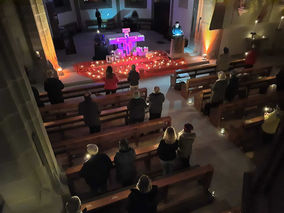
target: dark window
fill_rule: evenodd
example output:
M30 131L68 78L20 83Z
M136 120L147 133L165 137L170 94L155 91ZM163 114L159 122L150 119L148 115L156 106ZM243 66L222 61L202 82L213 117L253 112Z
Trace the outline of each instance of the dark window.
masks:
M147 0L125 0L125 8L147 8Z

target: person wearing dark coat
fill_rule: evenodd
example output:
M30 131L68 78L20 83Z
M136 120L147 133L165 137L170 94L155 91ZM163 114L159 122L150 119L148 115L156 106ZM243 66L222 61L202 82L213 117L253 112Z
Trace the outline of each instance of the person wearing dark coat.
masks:
M100 132L101 128L100 117L100 111L98 106L96 102L92 101L91 94L92 93L88 93L84 94L84 101L80 103L79 104L78 110L80 115L83 115L85 124L89 127L90 133Z
M219 71L217 75L218 75L218 79L216 81L213 85L211 89L212 90L210 99L210 103L207 103L204 108L204 113L205 115L209 115L210 114L210 110L212 107L216 107L224 101L225 97L226 90L228 83L227 78L226 80L226 75L223 71Z
M130 88L131 90L135 90L138 89L139 82L140 76L138 72L137 73L135 65L132 65L132 69L130 71L128 75L128 81L130 84Z
M119 142L119 152L117 152L114 158L114 162L116 167L116 176L118 181L124 186L130 185L133 184L136 177L136 168L135 164L136 154L133 148L129 147L128 144L127 140L124 139Z
M109 177L110 173L110 169L113 167L112 163L110 159L107 155L103 153L99 153L99 150L97 145L93 144L88 144L87 147L87 151L90 156L89 160L86 161L80 171L80 175L84 178L86 182L90 187L95 194L102 193L106 192L107 186L107 181Z
M155 119L157 118L161 118L162 108L164 100L165 102L165 97L163 93L160 92L160 88L157 86L155 87L154 88L154 93L151 93L149 96L149 104L150 104L149 108L150 116L149 120Z
M102 22L101 14L98 9L99 8L96 8L96 12L95 15L97 19L98 26L98 30L101 30L101 26Z
M176 151L178 148L178 142L176 133L174 128L173 127L169 127L165 130L164 135L162 140L161 140L157 150L158 156L162 165L163 169L163 174L165 175L170 174L172 173L174 169L174 165L176 157Z
M284 89L284 68L282 68L276 76L276 84L277 86L276 91L283 91Z
M38 91L37 88L36 88L32 86L31 86L34 96L35 99L37 103L38 108L39 107L44 107L44 103L40 100L40 96Z
M45 80L44 85L44 89L47 93L49 100L51 104L63 103L64 101L63 95L62 92L63 87L64 89L64 84L58 79L54 77L52 72L48 72L48 78Z
M142 175L139 179L135 189L131 189L131 193L129 194L128 199L127 207L128 213L155 213L157 212L158 198L158 188L156 185L152 185L151 181L148 176L144 175Z
M239 85L239 78L238 78L236 73L234 72L231 73L231 79L230 77L229 83L226 89L225 98L227 101L231 102L235 97L238 93Z
M129 112L129 123L133 124L139 122L143 122L145 118L145 110L147 106L145 101L144 99L140 97L140 93L137 89L133 94L133 97L129 102L127 107Z

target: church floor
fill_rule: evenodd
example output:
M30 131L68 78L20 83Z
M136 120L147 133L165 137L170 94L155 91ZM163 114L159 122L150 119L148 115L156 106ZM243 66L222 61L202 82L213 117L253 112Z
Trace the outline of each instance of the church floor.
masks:
M242 185L243 173L253 169L254 165L244 153L224 136L220 135L217 130L209 121L207 117L196 111L192 104L187 103L185 99L180 96L179 92L170 87L170 80L169 76L163 76L140 81L140 87L146 87L149 95L155 85L159 86L166 97L163 110L163 116L171 116L172 120L172 124L179 132L183 127L184 123L189 122L193 124L197 137L193 147L193 151L191 159L191 165L197 164L201 165L212 164L214 168L214 174L210 191L215 193L215 201L211 204L194 211L194 213L215 213L230 209L230 207L239 207L241 203ZM93 34L89 32L79 34L74 37L78 54L76 55L66 56L63 51L58 51L58 57L61 64L65 69L70 69L75 62L89 61L93 55ZM156 33L151 31L146 34L146 43L149 38L156 41L163 40L164 44L156 44L149 49L158 49L165 50L169 49L169 42ZM87 78L76 75L73 70L69 70L65 73L71 75L68 81L63 79L64 83L76 82L80 81L91 82ZM271 57L265 57L259 65L266 65L271 63ZM273 58L276 64L283 64L281 57ZM78 41L81 45L76 45ZM83 38L85 42L81 42Z

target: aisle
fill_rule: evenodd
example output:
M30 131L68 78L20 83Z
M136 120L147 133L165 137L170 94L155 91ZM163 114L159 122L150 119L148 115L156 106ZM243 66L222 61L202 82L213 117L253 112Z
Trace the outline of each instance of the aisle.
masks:
M197 137L193 147L193 152L191 160L191 164L197 164L201 165L212 164L215 170L210 192L211 191L215 191L216 199L212 204L193 212L197 213L206 212L206 213L215 212L228 209L230 207L240 206L241 204L242 183L243 173L254 168L253 164L250 161L235 145L227 140L226 137L219 134L217 129L209 122L207 118L196 111L192 104L187 103L180 95L179 92L169 87L169 76L164 76L151 79L142 80L140 86L148 88L148 94L150 94L154 85L160 86L161 90L166 96L166 100L164 104L163 115L171 115L173 125L179 132L183 127L184 123L189 122L193 124Z

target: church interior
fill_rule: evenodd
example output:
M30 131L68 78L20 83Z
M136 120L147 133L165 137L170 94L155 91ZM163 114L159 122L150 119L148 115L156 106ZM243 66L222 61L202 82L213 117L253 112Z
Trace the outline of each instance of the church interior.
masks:
M0 0L0 203L0 213L36 212L49 213L111 212L214 213L284 213L284 207L284 47L284 0Z

